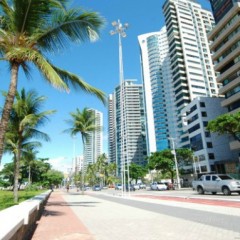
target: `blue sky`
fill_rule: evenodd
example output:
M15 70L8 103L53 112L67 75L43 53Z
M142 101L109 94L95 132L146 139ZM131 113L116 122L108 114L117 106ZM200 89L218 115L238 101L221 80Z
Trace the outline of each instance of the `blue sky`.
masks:
M123 39L123 51L124 73L125 79L137 79L138 83L142 81L141 77L140 58L137 36L146 33L158 31L164 24L164 18L162 12L162 6L165 0L80 0L82 1L74 0L71 4L90 10L95 11L105 18L106 24L104 28L101 32L101 39L94 43L84 43L80 45L73 45L66 51L62 51L56 56L51 56L51 60L55 65L81 76L87 82L105 92L107 96L112 93L119 82L118 41L117 35L110 36L109 32L114 29L110 23L119 19L123 24L128 22L129 26L126 32L128 36ZM51 159L51 163L58 169L65 169L71 165L73 155L82 155L82 145L79 134L74 140L63 131L69 127L65 121L70 118L69 112L74 112L76 108L83 109L84 107L93 108L103 112L104 124L104 151L106 154L108 150L107 131L107 107L102 104L96 97L72 90L70 93L60 92L47 84L38 72L32 71L32 80L27 80L24 75L20 74L18 87L19 91L23 86L26 90L35 89L39 95L47 96L47 100L42 110L47 110L54 109L58 112L51 116L49 122L41 130L49 134L52 142L44 143L37 156ZM6 65L0 65L0 71L1 81L0 90L7 90L9 81L9 76ZM205 8L210 10L210 6L208 0L199 0L199 3ZM1 164L11 161L11 155L4 155ZM3 105L3 99L0 97L0 104Z

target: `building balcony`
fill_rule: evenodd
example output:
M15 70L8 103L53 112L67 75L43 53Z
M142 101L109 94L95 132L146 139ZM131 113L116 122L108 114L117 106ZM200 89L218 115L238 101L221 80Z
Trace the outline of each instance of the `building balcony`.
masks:
M239 99L240 101L240 94L238 93L235 94L228 98L222 101L221 104L222 107L226 107L233 103L234 102L238 101Z
M239 77L235 79L229 83L219 89L219 94L222 95L223 95L227 92L234 88L239 84L240 80L240 75Z
M221 55L225 52L238 41L240 40L240 34L236 34L233 38L225 43L219 50L215 52L212 56L213 61L214 61L218 60ZM232 51L235 52L235 51L236 50Z
M220 70L223 68L229 63L239 56L240 56L240 46L235 49L228 55L222 59L221 59L219 63L216 64L214 68L216 72L222 71ZM239 40L240 38L240 33L239 35Z
M230 76L234 74L235 72L239 71L240 67L240 61L231 67L226 71L217 77L217 82L220 83L221 83Z

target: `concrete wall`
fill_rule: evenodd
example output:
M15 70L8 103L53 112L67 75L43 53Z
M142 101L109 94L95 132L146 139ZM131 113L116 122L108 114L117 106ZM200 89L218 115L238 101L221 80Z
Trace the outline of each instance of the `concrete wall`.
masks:
M45 192L19 204L0 211L0 240L30 240L35 229L36 223L40 218L44 209L44 207L51 193L51 189Z

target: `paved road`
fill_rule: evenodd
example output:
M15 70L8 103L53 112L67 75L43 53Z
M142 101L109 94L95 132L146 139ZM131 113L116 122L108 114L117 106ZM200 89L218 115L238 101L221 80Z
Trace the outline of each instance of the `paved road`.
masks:
M149 193L140 194L140 192L136 192L129 197L122 197L120 193L112 195L106 192L90 192L83 196L78 193L72 192L62 195L79 219L80 219L95 238L97 240L157 240L161 239L166 240L207 240L211 239L218 240L235 240L240 239L240 207L236 207L213 205L198 203L174 201L158 198L150 198L142 196ZM179 197L180 192L175 192Z

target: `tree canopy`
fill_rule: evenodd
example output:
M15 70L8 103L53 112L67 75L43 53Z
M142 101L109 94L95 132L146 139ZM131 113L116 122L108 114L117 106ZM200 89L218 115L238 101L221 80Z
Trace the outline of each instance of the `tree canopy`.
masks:
M150 170L158 170L162 172L164 174L169 173L171 176L172 181L173 181L175 172L175 163L174 156L171 149L166 149L165 150L152 153L151 154L148 158L149 161L148 166ZM192 156L193 154L191 150L187 149L176 149L176 155L177 161L179 165L183 165L186 162L192 161Z
M236 140L240 141L240 112L235 112L237 113L231 114L227 113L219 116L215 119L210 121L208 124L207 128L209 131L218 133L219 135L224 134L229 134L233 136Z
M146 174L147 174L148 170L147 168L137 164L133 163L131 163L129 167L129 171L130 171L129 175L131 179L134 179L137 183L137 180L141 179L142 180Z

